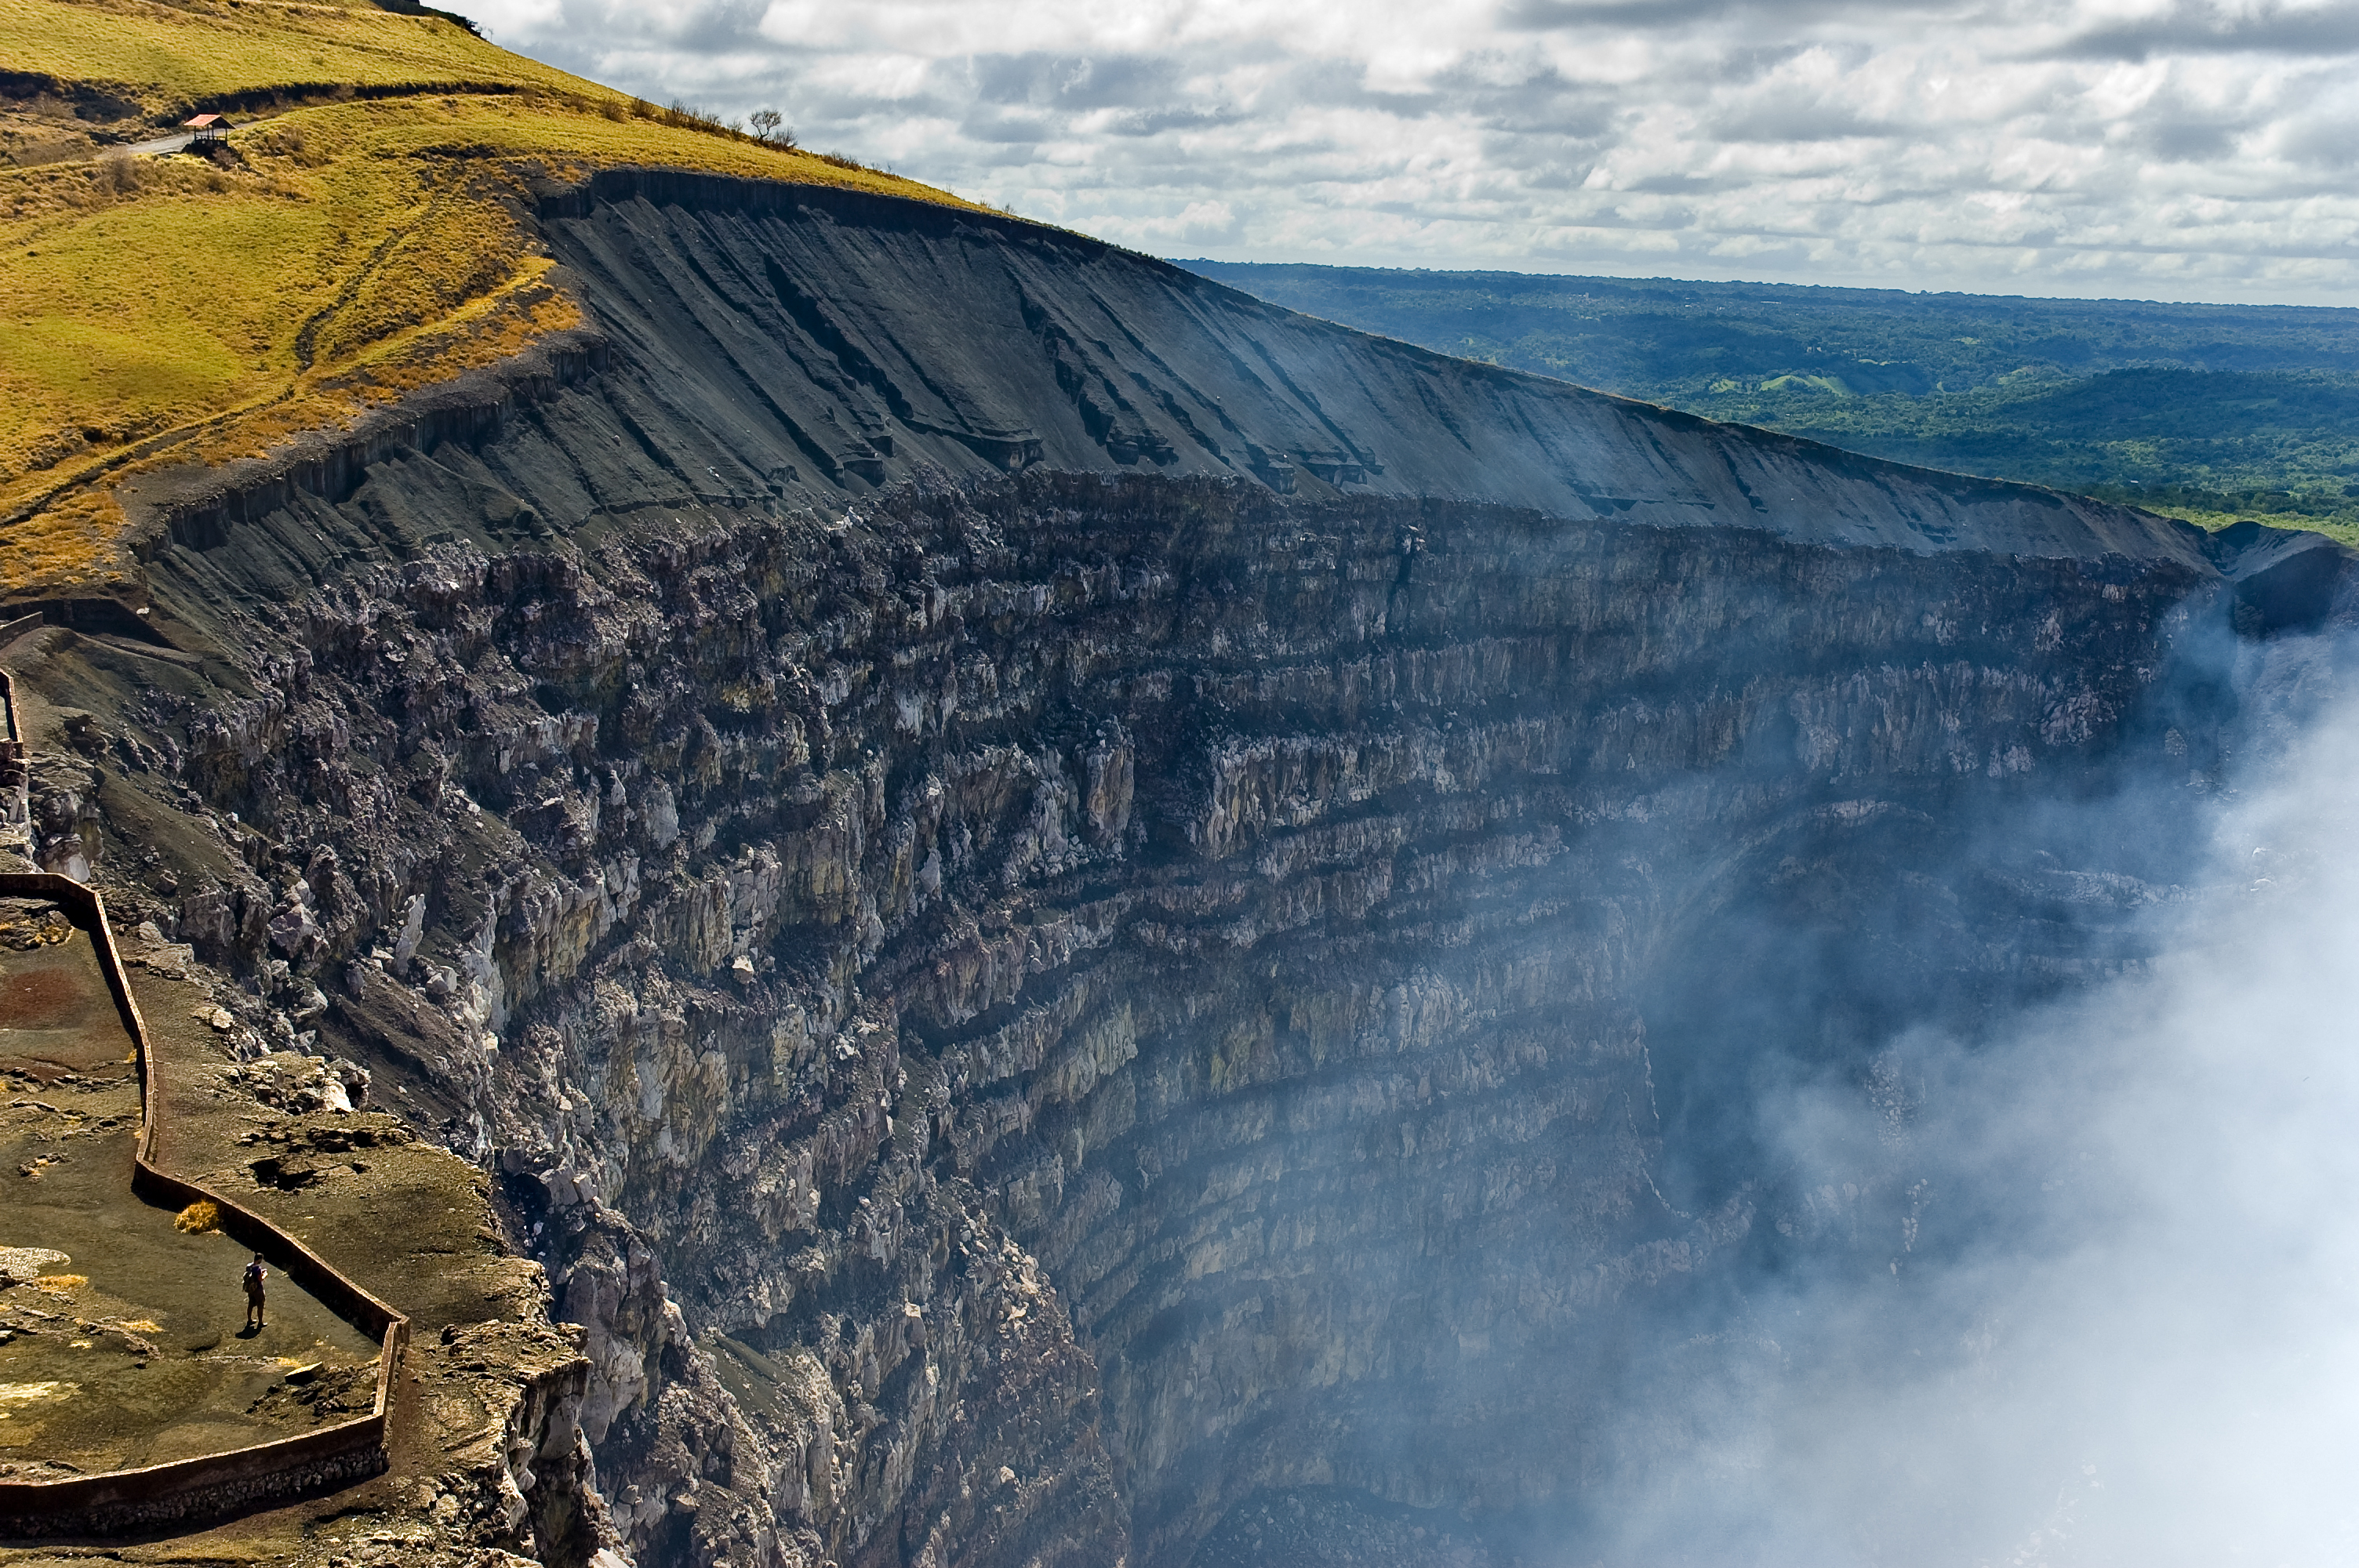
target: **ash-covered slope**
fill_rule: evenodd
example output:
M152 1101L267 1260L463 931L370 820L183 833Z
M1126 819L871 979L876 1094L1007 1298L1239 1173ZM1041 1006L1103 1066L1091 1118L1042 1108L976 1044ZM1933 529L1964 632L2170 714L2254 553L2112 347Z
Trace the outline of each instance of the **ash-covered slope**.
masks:
M1182 1563L1203 1538L1233 1552L1302 1487L1389 1541L1406 1508L1462 1509L1476 1527L1558 1507L1607 1508L1621 1480L1688 1441L1711 1379L1778 1373L1717 1330L1756 1271L1821 1255L1893 1271L1918 1223L1905 1161L1797 1172L1761 1153L1746 1108L1789 1065L1846 1073L1913 1022L1972 1030L2142 949L2118 915L2174 873L2182 818L2235 738L2256 648L2347 613L2342 553L2265 534L2217 542L2143 514L1862 460L1343 332L1071 235L823 193L639 173L545 199L543 232L598 334L495 387L457 390L284 481L183 509L150 565L154 632L201 658L53 632L14 662L27 681L98 714L83 761L51 762L37 789L46 854L88 852L182 933L277 1009L281 1038L367 1063L429 1129L501 1173L516 1244L548 1264L558 1315L585 1325L594 1370L582 1412L616 1537L644 1563ZM185 807L237 853L141 866L158 806ZM2138 791L2136 815L2062 808Z
M697 430L708 460L685 476L743 492L790 470L806 483L889 482L928 463L962 477L1028 466L1234 478L1310 498L1341 493L1481 501L1659 526L1754 525L1798 541L2025 555L2201 560L2186 528L2147 515L2035 489L1943 478L1370 337L1289 312L1168 265L1056 230L846 193L663 173L614 173L545 203L550 244L626 357L622 383L647 404L650 426Z

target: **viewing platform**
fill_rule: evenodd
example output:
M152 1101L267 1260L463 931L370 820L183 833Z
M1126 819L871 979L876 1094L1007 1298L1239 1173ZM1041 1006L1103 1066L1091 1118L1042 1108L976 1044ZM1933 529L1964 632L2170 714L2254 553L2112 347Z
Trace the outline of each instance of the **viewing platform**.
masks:
M236 1199L164 1171L156 1162L164 1108L156 1054L101 895L74 878L52 872L0 871L0 1179L13 1189L0 1213L0 1540L94 1536L192 1526L361 1480L387 1467L391 1407L408 1340L409 1320L346 1278L278 1225ZM250 1325L242 1278L248 1257L260 1256L272 1275L262 1323ZM20 764L26 738L12 676L0 671L0 727Z
M89 932L55 900L0 896L0 1185L8 1195L0 1221L0 1481L49 1480L143 1467L242 1448L369 1414L381 1346L272 1269L264 1327L247 1331L240 1275L250 1254L217 1228L180 1229L174 1208L144 1202L132 1189L140 1118L138 1071Z

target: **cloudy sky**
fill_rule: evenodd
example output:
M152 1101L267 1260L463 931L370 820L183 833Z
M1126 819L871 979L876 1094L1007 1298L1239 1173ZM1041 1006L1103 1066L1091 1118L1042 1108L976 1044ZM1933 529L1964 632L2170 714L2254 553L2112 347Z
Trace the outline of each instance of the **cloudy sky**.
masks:
M2359 0L474 0L462 5L499 42L619 87L736 114L776 106L809 146L842 151L972 196L1168 256L1819 282L2011 293L2359 304Z

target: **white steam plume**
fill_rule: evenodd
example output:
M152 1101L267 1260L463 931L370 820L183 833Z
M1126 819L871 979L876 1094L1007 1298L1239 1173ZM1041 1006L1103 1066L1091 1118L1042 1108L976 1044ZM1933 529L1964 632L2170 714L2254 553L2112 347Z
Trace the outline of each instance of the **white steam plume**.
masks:
M2207 885L2165 911L2167 957L1974 1050L1920 1035L1895 1043L1878 1075L1898 1092L1864 1097L1849 1083L1800 1090L1766 1114L1796 1168L1900 1181L1911 1195L1890 1253L1752 1293L1741 1330L1723 1334L1720 1386L1701 1391L1702 1443L1566 1559L1571 1563L1858 1565L2323 1565L2359 1563L2359 702L2325 717L2221 810Z

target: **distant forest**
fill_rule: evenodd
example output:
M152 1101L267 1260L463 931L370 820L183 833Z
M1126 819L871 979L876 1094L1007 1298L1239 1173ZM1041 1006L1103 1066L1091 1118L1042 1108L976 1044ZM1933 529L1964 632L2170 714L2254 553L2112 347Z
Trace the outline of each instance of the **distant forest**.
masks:
M2359 544L2359 309L2047 299L1832 287L1183 261L1180 265L1279 305L1425 347L1928 467L2049 484L2219 526L2241 517L2322 530Z

